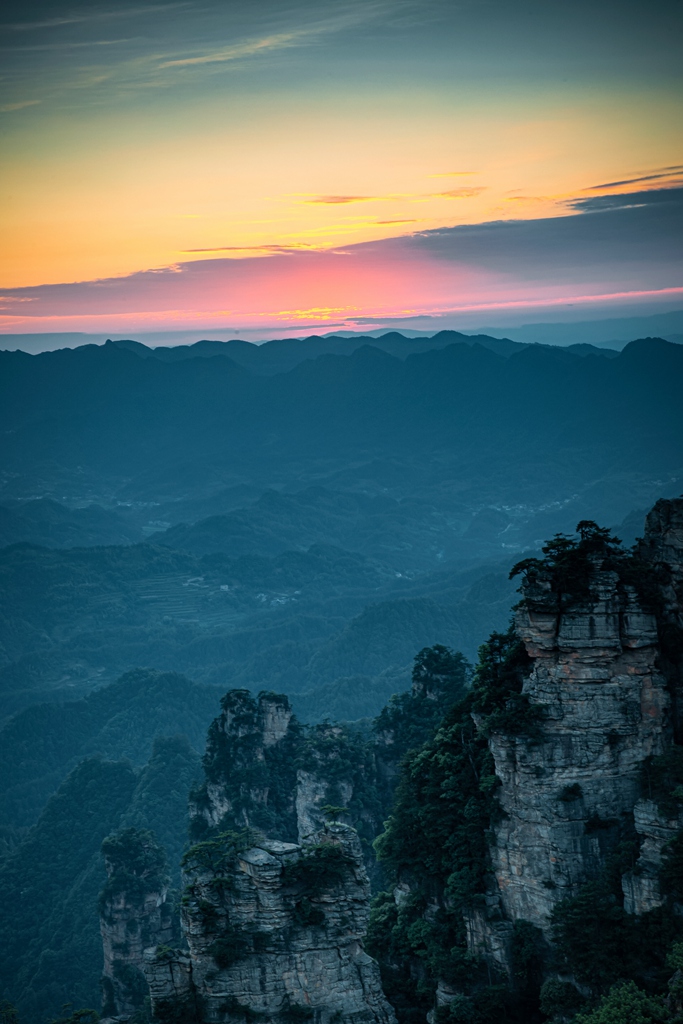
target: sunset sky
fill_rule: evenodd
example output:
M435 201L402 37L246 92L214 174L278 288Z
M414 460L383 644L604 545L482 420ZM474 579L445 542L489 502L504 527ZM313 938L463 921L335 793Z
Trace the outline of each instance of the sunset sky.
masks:
M653 311L683 307L681 211L683 207L681 2L526 0L303 0L219 0L160 2L4 2L0 94L1 264L0 331L135 331L198 328L299 331L335 326L457 324L459 317L514 311L541 319L572 304L585 319L603 310L650 304Z

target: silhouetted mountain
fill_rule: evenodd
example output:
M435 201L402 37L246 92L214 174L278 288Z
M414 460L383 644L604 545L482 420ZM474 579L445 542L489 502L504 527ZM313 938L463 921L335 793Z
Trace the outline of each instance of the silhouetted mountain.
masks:
M349 355L363 346L373 347L401 359L411 355L445 347L454 343L479 344L503 356L508 356L526 346L517 342L481 335L467 335L451 330L444 330L431 337L408 338L397 332L388 332L379 337L354 334L345 337L341 335L313 336L302 339L290 338L255 344L239 340L225 342L205 340L189 345L150 348L136 341L123 340L112 343L135 353L142 358L154 358L166 362L174 362L197 358L212 358L225 355L239 365L257 374L269 375L287 372L305 360L315 359L322 355Z

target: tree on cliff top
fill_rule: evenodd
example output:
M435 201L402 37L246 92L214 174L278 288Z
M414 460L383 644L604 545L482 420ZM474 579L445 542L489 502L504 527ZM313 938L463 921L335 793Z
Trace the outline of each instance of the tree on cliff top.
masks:
M596 600L591 588L597 570L616 572L622 584L634 587L643 606L648 610L655 611L660 600L660 572L640 558L637 547L623 550L621 541L612 535L610 530L599 526L592 520L582 520L576 527L577 539L558 533L542 547L544 558L529 557L515 564L510 572L510 579L523 574L522 592L526 601L546 605L549 591L560 613L575 604Z

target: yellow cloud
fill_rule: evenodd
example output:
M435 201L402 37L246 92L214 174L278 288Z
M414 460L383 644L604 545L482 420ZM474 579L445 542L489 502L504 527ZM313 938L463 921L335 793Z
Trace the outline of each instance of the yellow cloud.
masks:
M292 252L292 251L317 249L317 247L309 243L293 243L289 244L269 244L236 246L222 246L195 248L178 250L183 253L212 253L225 252L266 254L266 255Z
M434 194L429 198L451 198L455 199L476 197L485 191L485 187L465 187L463 188L450 190L440 193Z
M351 195L321 195L308 199L304 199L303 202L310 205L316 204L327 205L337 205L380 200L393 197Z

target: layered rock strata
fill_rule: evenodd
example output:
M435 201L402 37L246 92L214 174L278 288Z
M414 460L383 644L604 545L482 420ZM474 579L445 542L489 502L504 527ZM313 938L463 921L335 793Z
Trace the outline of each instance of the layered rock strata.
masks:
M554 905L600 871L607 851L624 832L632 831L633 808L638 798L640 769L645 758L660 753L670 736L667 682L657 666L657 627L654 616L643 611L632 588L622 586L616 572L603 571L599 563L594 566L591 588L596 599L558 615L549 588L527 586L516 619L516 629L534 663L523 689L531 705L543 713L535 737L494 735L489 741L500 783L499 798L505 816L497 829L491 857L502 906L509 919L525 919L547 932Z
M638 915L649 912L662 904L663 900L659 879L663 852L667 844L671 842L683 827L683 819L680 815L672 818L662 814L653 800L639 800L634 807L634 827L640 843L639 854L634 871L622 875L622 887L624 895L624 909L629 913Z
M109 882L102 893L100 905L100 929L102 937L104 960L102 979L103 998L105 1015L132 1013L142 1005L147 994L147 986L143 969L144 953L146 947L169 944L174 940L173 911L167 899L168 889L166 882L144 863L145 844L149 835L130 828L129 832L134 853L144 853L130 866L122 864L118 849L113 853L104 857ZM152 852L155 856L158 849L155 845Z
M493 734L488 741L501 784L497 794L504 815L497 826L491 852L494 877L483 903L465 914L469 948L509 971L509 943L513 921L530 921L549 937L553 907L603 870L607 856L621 838L635 838L641 846L637 869L623 878L626 911L639 914L661 904L658 877L663 847L681 827L680 821L664 819L653 802L639 799L643 762L667 749L674 738L677 668L662 655L662 629L680 628L683 591L683 500L659 501L647 518L645 537L638 545L638 555L655 570L656 591L646 608L634 590L596 556L591 564L590 597L560 610L548 579L530 574L522 589L523 598L516 612L515 628L532 662L522 689L535 716L528 735Z
M673 701L673 716L676 742L683 745L683 499L660 499L648 515L646 521L645 535L639 544L639 553L657 572L659 579L659 623L661 667L668 679Z
M173 998L198 1007L199 1019L207 1024L230 1022L242 1024L245 1018L262 1017L277 1024L290 1024L310 1018L325 1024L330 1021L360 1024L394 1024L394 1014L382 993L377 964L362 949L369 911L369 884L356 831L342 824L328 824L307 847L263 838L248 849L221 858L218 842L199 846L188 860L186 889L182 904L182 922L189 955L148 950L145 965L154 1011Z

